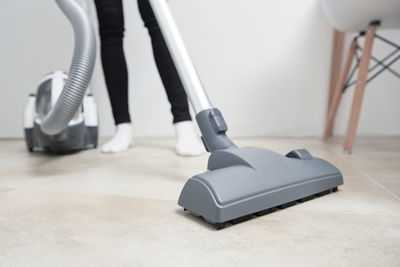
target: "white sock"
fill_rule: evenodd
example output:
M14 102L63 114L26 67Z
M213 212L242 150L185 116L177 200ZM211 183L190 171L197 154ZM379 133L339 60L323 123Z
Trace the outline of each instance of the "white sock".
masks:
M196 156L204 153L205 149L195 132L194 126L192 121L184 121L174 124L176 133L176 151L178 155L183 156Z
M130 123L121 123L116 126L116 132L112 139L103 145L102 144L101 151L104 153L115 153L122 152L128 150L131 146L133 141L132 138L133 133L132 126Z

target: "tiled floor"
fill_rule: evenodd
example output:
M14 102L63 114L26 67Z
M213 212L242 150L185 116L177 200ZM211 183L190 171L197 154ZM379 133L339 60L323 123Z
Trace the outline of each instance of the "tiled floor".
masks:
M341 154L341 140L334 140L324 145L319 139L274 139L260 138L251 140L237 139L238 144L264 147L284 154L294 148L307 148L313 155L325 158L337 166L343 172L345 183L338 192L218 231L203 221L185 213L175 204L186 179L205 170L207 155L195 158L180 158L173 153L173 139L138 139L134 148L128 152L118 155L103 155L97 149L64 156L49 156L42 153L27 154L23 141L0 141L0 266L214 266L290 266L295 265L318 266L400 266L400 138L359 138L353 155Z

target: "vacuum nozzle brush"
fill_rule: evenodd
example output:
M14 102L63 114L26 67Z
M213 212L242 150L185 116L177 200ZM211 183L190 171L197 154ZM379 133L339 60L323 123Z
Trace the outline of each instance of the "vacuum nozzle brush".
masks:
M235 148L213 151L209 159L208 166L209 171L196 175L187 181L181 193L178 204L195 215L201 216L207 221L216 225L217 229L222 229L228 221L234 224L251 218L255 215L260 216L274 211L278 208L285 208L312 198L336 191L338 186L343 184L343 177L339 170L331 164L321 159L313 157L307 150L293 150L285 156L268 150L258 148L249 147L245 148Z

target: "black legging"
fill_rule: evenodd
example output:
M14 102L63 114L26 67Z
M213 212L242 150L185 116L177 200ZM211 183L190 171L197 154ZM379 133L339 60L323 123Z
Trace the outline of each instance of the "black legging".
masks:
M131 121L129 113L128 102L128 76L126 62L123 49L124 23L122 0L94 0L96 6L101 42L101 56L104 74L108 92L112 108L115 124L118 124ZM154 58L171 106L171 111L174 117L173 123L189 120L191 120L187 99L183 86L176 69L151 7L148 0L138 0L139 11L151 38Z

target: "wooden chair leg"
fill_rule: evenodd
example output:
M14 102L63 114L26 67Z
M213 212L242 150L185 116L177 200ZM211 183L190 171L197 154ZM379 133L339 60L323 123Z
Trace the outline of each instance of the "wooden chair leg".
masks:
M340 72L342 64L342 60L344 44L345 40L345 33L334 28L333 32L333 36L332 51L331 60L330 83L329 87L328 106L328 113L330 108L334 95L337 83L339 80L340 76Z
M376 26L369 26L365 39L365 42L361 59L360 64L358 75L358 83L355 90L353 101L352 108L349 121L344 146L344 153L351 153L353 146L358 125L362 104L364 94L368 76L371 55L372 53L373 43L376 31Z
M336 89L335 87L334 93L329 109L323 139L325 140L333 135L334 124L337 112L342 96L342 92L349 74L353 59L357 45L357 41L353 40L350 46L350 48L347 54L344 67L340 74L339 79L336 84Z

